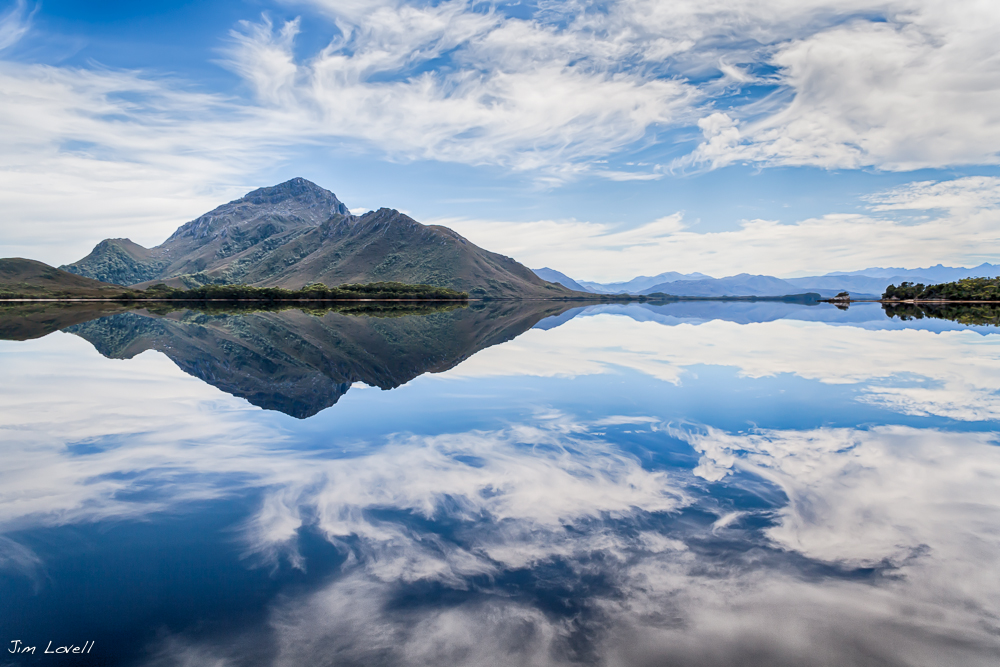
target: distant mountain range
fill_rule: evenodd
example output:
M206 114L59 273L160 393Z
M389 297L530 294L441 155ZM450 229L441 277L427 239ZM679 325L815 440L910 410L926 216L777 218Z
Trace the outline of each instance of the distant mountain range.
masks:
M583 281L580 284L595 292L613 294L625 292L630 293L642 293L647 290L653 289L660 285L675 282L704 280L712 277L701 273L682 274L677 272L666 272L652 277L640 276L629 281L625 282L602 284L593 282Z
M297 289L315 281L330 285L390 281L448 287L469 293L471 297L518 298L547 298L572 296L572 292L561 285L546 281L513 259L482 249L445 226L426 226L393 209L384 208L355 217L334 194L300 177L276 186L261 188L181 226L161 245L147 249L127 239L108 239L100 242L88 256L60 269L107 283L143 288L159 282L184 289L209 284L244 284Z
M650 277L641 276L626 282L600 283L573 279L551 268L539 269L535 272L546 280L559 283L574 290L582 289L597 294L611 294L626 293L647 295L658 292L686 297L749 296L780 296L813 292L828 298L844 290L859 298L876 298L881 296L889 284L899 285L903 281L928 284L954 281L969 277L989 277L1000 276L1000 265L984 264L972 268L936 266L921 269L873 268L860 271L830 273L824 275L785 279L762 275L739 274L722 278L714 278L700 273L684 274L669 272Z

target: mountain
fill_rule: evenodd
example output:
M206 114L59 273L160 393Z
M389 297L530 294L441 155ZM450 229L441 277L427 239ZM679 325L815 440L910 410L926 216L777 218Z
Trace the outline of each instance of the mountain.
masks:
M771 276L753 275L744 273L719 279L711 278L699 280L682 280L657 284L642 290L640 294L650 294L660 292L677 296L708 297L735 296L783 296L802 293L806 291L818 292L823 296L833 296L836 292L829 290L804 290L783 280Z
M560 284L572 290L583 292L593 292L593 290L586 288L576 281L562 273L547 267L539 269L531 269L536 275L546 281Z
M11 295L21 295L41 298L72 297L85 297L108 298L121 293L123 289L118 285L110 284L62 270L34 260L19 258L0 259L0 294Z
M701 273L684 274L668 272L652 277L640 276L626 282L600 284L583 280L577 281L567 277L565 281L574 282L583 288L596 293L616 293L649 294L655 292L662 292L679 296L782 296L807 292L816 292L827 298L845 290L857 297L868 298L880 296L888 285L905 281L931 283L935 281L925 276L915 276L911 270L902 274L891 273L884 277L875 277L858 273L830 274L797 278L781 279L771 276L754 276L743 274L716 279ZM978 271L989 273L989 269L978 267L974 270L960 269L965 272Z
M911 277L895 275L888 277L872 277L865 275L843 275L841 276L819 276L784 279L789 283L802 290L826 290L847 291L853 294L866 294L881 295L889 284L898 284L905 281L912 281ZM915 282L927 282L927 279L919 279Z
M661 292L678 296L701 296L705 297L726 296L776 296L794 293L794 288L784 281L770 276L744 274L719 279L711 278L696 280L677 280L656 284L645 288L641 292L646 294Z
M656 285L672 282L691 280L713 279L709 276L699 273L683 274L671 271L652 276L640 276L625 282L607 283L599 283L587 281L576 281L582 286L590 291L597 293L617 294L619 293L638 294Z
M574 307L571 302L519 301L493 301L431 314L396 317L358 316L329 312L318 316L297 310L243 314L209 314L193 311L180 311L161 316L142 311L114 315L64 329L89 341L104 357L127 360L149 349L161 351L183 371L252 404L299 418L307 418L336 403L356 381L384 389L393 389L425 373L445 372L484 348L510 340L543 319Z
M424 225L393 209L384 208L355 217L334 194L300 177L279 185L259 189L183 225L162 244L148 250L124 238L101 241L87 257L61 268L76 274L108 282L143 287L159 282L178 287L239 283L296 289L316 281L332 286L347 283L390 281L441 286L467 292L474 298L546 298L574 296L566 287L545 281L513 259L484 250L446 227Z
M823 275L781 279L770 276L749 276L745 274L718 279L700 273L684 274L669 271L652 277L640 276L626 282L600 283L573 279L559 273L561 284L574 283L589 291L597 293L613 293L648 294L655 292L663 292L679 296L781 296L806 292L817 292L826 298L842 291L847 291L857 298L879 298L890 284L899 285L903 281L928 284L950 282L969 277L1000 277L1000 265L985 263L973 268L936 266L918 269L888 268L875 267L854 272L834 272Z
M887 278L898 282L905 281L917 283L934 284L957 281L964 278L975 277L995 277L1000 276L1000 265L984 263L978 266L970 268L960 267L947 267L940 264L931 267L914 269L874 267L852 272L832 272L822 277L835 276L866 276L874 278Z

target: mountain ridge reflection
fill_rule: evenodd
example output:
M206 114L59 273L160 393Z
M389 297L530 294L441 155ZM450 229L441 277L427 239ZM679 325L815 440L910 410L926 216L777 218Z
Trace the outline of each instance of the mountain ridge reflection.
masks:
M263 311L239 314L185 310L162 314L140 311L117 314L66 327L62 330L82 337L107 358L130 359L147 350L158 350L185 372L253 405L303 419L332 406L357 382L387 390L401 386L423 374L446 372L482 349L511 340L547 316L557 315L571 307L564 302L488 302L465 308L444 307L434 312L412 314L389 311L390 317L297 310Z

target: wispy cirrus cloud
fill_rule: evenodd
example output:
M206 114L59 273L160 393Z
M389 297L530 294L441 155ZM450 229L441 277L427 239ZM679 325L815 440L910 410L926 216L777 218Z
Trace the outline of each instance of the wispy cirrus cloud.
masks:
M233 35L234 44L229 51L229 65L251 83L260 102L295 117L314 132L364 141L393 158L501 165L517 171L539 171L541 177L555 183L586 171L588 163L642 139L651 126L674 124L691 113L692 104L701 98L696 88L674 77L648 76L621 66L617 59L628 52L541 21L506 18L496 12L474 12L472 3L453 0L436 5L383 4L365 12L343 11L334 2L321 5L333 14L342 35L308 61L296 61L293 52L297 21L275 26L266 18L260 23L244 23ZM608 178L623 178L621 172L608 172Z
M982 176L961 178L945 181L921 181L911 183L866 197L874 211L909 210L918 210L925 211L935 209L966 211L1000 206L1000 178Z
M18 0L8 11L0 16L0 52L13 46L27 34L30 28L31 19L37 9L37 7L29 14L25 0Z
M181 223L247 191L254 182L250 175L280 159L296 137L275 113L245 106L219 94L190 91L180 82L158 79L139 72L74 68L0 61L0 87L4 100L0 107L0 196L5 212L2 230L3 255L24 255L59 261L72 261L97 241L107 236L130 236L142 243L159 243Z
M674 166L722 166L734 162L848 168L867 166L895 170L967 164L996 164L1000 147L1000 68L991 56L997 33L997 10L983 3L959 12L941 0L885 0L881 2L652 2L648 1L542 3L526 18L460 0L428 5L389 1L362 8L353 3L314 0L312 4L333 18L341 34L312 58L295 60L292 45L297 24L245 23L230 52L231 64L255 86L259 99L320 123L318 128L362 139L392 156L502 165L518 170L543 170L556 180L589 171L593 159L613 154L671 128L700 126L706 141Z
M305 18L280 23L266 17L242 23L230 34L223 60L251 89L253 98L193 91L195 82L137 71L32 64L10 59L0 62L0 152L0 200L4 205L3 254L36 256L56 263L75 260L103 236L129 236L149 245L164 239L177 225L261 184L261 174L309 147L339 147L397 162L415 160L484 165L552 187L582 177L649 185L673 176L668 164L619 164L618 157L650 146L666 155L689 152L671 165L676 169L712 169L735 163L890 169L995 163L1000 146L1000 68L991 54L998 22L992 5L978 4L959 12L942 0L723 2L624 0L612 2L542 2L522 12L456 0L431 4L387 0L376 4L314 0L306 4L312 30L329 31L325 45L305 54L297 42ZM728 274L744 271L791 274L886 263L981 263L997 217L988 196L980 205L914 225L866 215L817 215L792 225L752 219L726 232L699 234L692 229L662 232L649 228L623 236L607 222L553 221L515 224L453 220L472 240L532 264L550 264L583 278L626 279L630 273L682 269ZM30 32L31 10L21 1L0 20L0 47L17 45ZM900 209L900 202L875 204L875 213ZM327 16L329 23L315 22L315 11Z

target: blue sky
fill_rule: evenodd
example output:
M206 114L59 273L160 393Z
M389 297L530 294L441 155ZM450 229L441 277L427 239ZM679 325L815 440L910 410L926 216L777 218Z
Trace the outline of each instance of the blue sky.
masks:
M355 0L153 2L0 2L0 255L32 257L55 264L77 260L102 238L126 236L145 245L159 244L178 225L255 187L301 175L332 190L355 211L387 206L407 212L421 222L447 224L477 243L535 267L547 265L581 279L614 280L671 270L727 275L744 272L791 276L882 266L968 265L1000 260L1000 106L1000 9L991 2L807 0L614 0L500 3Z

